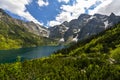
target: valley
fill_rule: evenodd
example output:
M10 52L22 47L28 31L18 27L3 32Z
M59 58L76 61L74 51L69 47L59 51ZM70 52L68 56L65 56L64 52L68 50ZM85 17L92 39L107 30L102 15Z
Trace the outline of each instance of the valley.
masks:
M119 23L114 26L98 34L84 40L80 41L77 43L69 47L58 51L54 53L50 56L49 57L31 60L27 60L23 62L20 62L20 57L17 62L10 64L0 64L0 79L10 79L15 80L17 79L22 80L26 79L30 80L32 79L39 80L43 79L48 80L56 79L55 80L61 79L60 80L66 79L81 80L92 80L96 79L109 80L119 80L120 70L120 53L119 55L120 47L120 35L119 37L120 31L120 23Z
M0 10L0 80L119 80L120 72L120 16L116 15L113 13L109 14L111 15L95 14L91 15L87 14L81 14L78 18L70 20L71 21L65 21L59 25L49 26L45 27L33 21L26 21L14 18L9 15L5 10L1 9Z

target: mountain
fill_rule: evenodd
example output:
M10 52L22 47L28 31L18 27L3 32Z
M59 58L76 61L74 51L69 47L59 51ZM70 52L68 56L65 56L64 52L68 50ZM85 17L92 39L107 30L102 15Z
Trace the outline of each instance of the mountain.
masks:
M119 37L120 33L120 21L118 25L117 23L114 27L113 25L112 27L105 30L101 32L96 35L92 35L92 36L77 42L77 43L74 44L69 47L64 49L57 52L55 53L61 53L65 55L69 55L68 54L73 56L77 56L82 54L83 53L89 54L94 53L98 54L100 53L105 54L103 53L108 54L112 53L112 51L113 51L120 48L120 35ZM117 51L116 54L118 53L119 54Z
M49 28L45 28L45 27L35 23L31 21L30 22L26 22L16 19L13 18L8 15L4 10L0 9L0 20L5 22L6 23L10 23L15 24L19 26L23 26L23 27L27 28L28 32L32 33L39 36L49 38L53 40L58 41L58 43L68 43L66 44L73 42L78 42L76 41L81 40L96 34L107 29L108 28L112 27L112 26L120 21L120 16L117 16L113 13L112 12L109 16L98 14L90 15L86 14L82 14L77 18L79 19L74 19L69 22L66 21L59 25L54 26Z
M50 36L49 34L50 38L51 38L61 41L62 38L62 41L69 42L75 42L79 40L81 40L88 37L92 35L94 35L98 33L107 29L108 28L112 27L112 26L120 21L120 16L116 16L114 13L110 13L112 14L108 16L99 14L90 15L86 14L81 14L78 18L78 19L71 20L70 22L66 22L66 21L61 24L62 25L57 25L49 28L50 32Z
M20 62L20 58L18 56L18 60L16 63L8 64L0 64L0 79L3 80L27 80L118 80L120 79L119 75L120 77L120 23L119 23L104 31L103 31L96 35L94 35L75 44L64 49L58 51L54 54L49 57L45 58L37 59L28 61Z
M49 32L48 29L42 26L31 21L29 22L25 22L21 20L15 19L11 17L2 9L0 9L0 19L1 21L5 21L7 23L11 23L21 26L26 27L29 31L30 32L40 36L47 37L49 36Z
M33 22L26 22L16 19L13 18L7 14L4 10L0 9L0 49L10 49L15 48L28 47L33 46L46 45L53 44L55 41L51 39L47 38L49 34L48 30L47 29L43 27L38 24L36 24Z

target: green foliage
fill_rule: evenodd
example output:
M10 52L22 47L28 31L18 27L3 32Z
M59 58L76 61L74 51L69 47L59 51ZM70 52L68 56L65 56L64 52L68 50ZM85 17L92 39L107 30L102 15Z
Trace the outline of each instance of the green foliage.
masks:
M49 57L45 58L37 59L28 61L20 62L19 63L20 59L18 56L18 62L10 64L0 64L0 79L3 80L119 80L120 72L120 30L120 24L119 24L115 26L117 27L111 28L95 36L93 36L85 40L79 42L65 49L60 50L54 54ZM4 40L4 38L3 36L0 40Z
M116 60L116 61L120 63L120 47L117 48L111 51L111 57Z
M56 57L52 58L52 57L41 59L36 59L36 60L21 62L23 63L18 62L11 64L1 64L0 67L0 79L9 80L45 80L65 80L119 80L120 71L120 67L116 64L112 64L107 60L111 57L109 57L105 54L96 54L93 53L89 54L82 54L81 57L70 57L72 56L64 57Z
M7 23L0 21L0 49L11 49L25 47L31 47L43 45L51 45L56 44L54 40L50 40L50 39L38 36L29 32L27 28L26 28L21 25L21 26L9 22Z

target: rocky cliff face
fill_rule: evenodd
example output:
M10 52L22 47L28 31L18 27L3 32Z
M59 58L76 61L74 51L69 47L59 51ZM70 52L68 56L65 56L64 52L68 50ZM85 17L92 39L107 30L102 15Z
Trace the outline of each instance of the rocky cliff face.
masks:
M50 38L56 39L61 41L62 38L62 41L70 42L74 41L72 42L77 42L75 41L83 39L91 35L97 34L98 33L110 27L112 27L112 26L120 21L120 16L117 16L113 13L112 12L110 16L108 16L99 14L89 15L85 14L81 14L78 19L71 20L70 22L65 22L60 25L59 25L52 27L49 28L50 32Z
M25 27L29 30L28 31L40 36L47 37L49 37L49 30L46 28L42 26L31 21L32 22L26 22L16 19L13 18L8 15L4 10L0 9L0 21L3 21L7 23L11 23L21 26Z
M31 21L31 22L24 23L23 25L27 28L29 29L29 31L40 36L47 37L49 37L49 30L46 28L42 26Z

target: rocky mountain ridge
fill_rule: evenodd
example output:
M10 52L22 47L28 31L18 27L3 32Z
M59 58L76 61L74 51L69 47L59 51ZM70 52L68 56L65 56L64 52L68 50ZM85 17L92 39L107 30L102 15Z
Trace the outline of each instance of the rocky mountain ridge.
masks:
M46 28L42 26L31 21L29 22L27 22L13 18L6 13L3 9L0 9L0 21L3 21L7 23L11 23L16 24L20 26L22 26L28 29L29 31L30 32L40 36L47 37L49 37L49 30Z
M77 42L79 40L86 38L90 36L98 33L105 30L106 29L113 26L115 24L119 22L120 20L120 16L117 16L113 13L112 12L109 16L98 14L91 15L85 14L81 14L78 18L78 19L71 20L70 22L65 21L65 23L64 21L61 25L57 25L49 28L50 32L50 33L49 37L60 41L61 42Z
M39 36L51 38L50 39L56 40L61 43L61 42L65 43L76 42L79 40L86 38L90 36L98 33L105 30L110 27L112 27L112 26L120 21L120 16L117 16L113 13L112 12L109 16L98 14L90 15L86 14L82 14L77 18L79 19L74 19L69 22L66 21L59 25L57 25L52 27L46 28L45 27L35 23L31 21L29 22L25 22L21 20L15 19L8 15L4 10L0 9L0 21L3 21L7 23L11 23L16 24L20 26L22 26L28 29L28 31L35 34Z
M0 9L0 50L13 49L19 48L32 47L40 46L45 45L55 45L57 44L56 41L51 39L47 38L49 34L47 29L39 25L34 23L35 22L25 22L21 20L15 19L10 16L5 12L3 11L5 10Z

